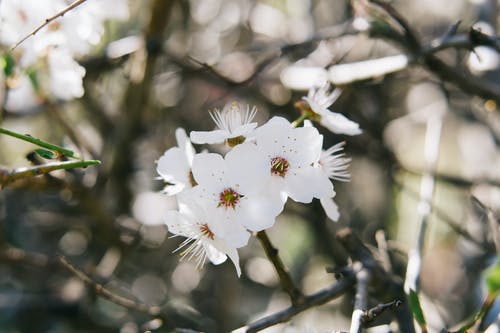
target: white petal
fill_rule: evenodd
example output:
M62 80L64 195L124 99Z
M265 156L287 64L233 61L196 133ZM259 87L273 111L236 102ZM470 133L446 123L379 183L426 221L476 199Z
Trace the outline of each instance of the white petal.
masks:
M186 216L182 214L177 211L168 211L165 216L164 221L167 226L169 232L173 234L188 237L194 236L191 231L193 222L186 218Z
M339 218L340 215L337 204L334 202L333 198L327 197L322 197L324 198L320 198L320 202L326 214L332 221L337 222Z
M239 186L233 189L242 194L246 194L260 190L268 180L270 176L270 167L268 158L252 143L246 143L235 146L230 152L228 152L225 158L227 169L226 175L228 184L234 184Z
M295 201L305 203L309 203L314 198L319 198L327 196L331 197L334 195L333 186L330 181L319 168L310 167L286 176L285 185L285 192Z
M341 114L332 112L328 112L321 116L320 123L322 125L334 133L340 134L353 135L357 135L362 133L362 130L360 129L358 124L350 120Z
M226 261L227 257L225 253L217 247L207 242L206 247L205 245L206 250L206 254L208 258L214 265L218 265Z
M244 136L245 137L249 136L253 130L257 127L257 123L256 122L252 122L254 123L243 124L239 126L234 130L232 132L232 137Z
M214 242L214 244L218 249L226 254L231 260L235 267L237 272L237 276L240 277L241 275L241 269L239 263L239 256L236 248L225 245L223 241L216 239Z
M224 130L214 130L212 131L192 131L190 134L191 141L196 144L214 144L223 143L226 139L230 137L230 133Z
M207 154L198 154L194 156L193 161L192 170L193 176L196 182L200 185L207 188L216 190L220 190L224 185L224 181L225 177L224 174L226 170L225 162L220 154L209 153Z
M190 167L183 152L177 147L173 147L166 151L162 157L158 160L157 167L157 172L165 181L170 182L174 182L189 183L189 175Z
M274 225L276 217L281 213L284 207L284 203L279 192L272 195L268 195L271 194L262 192L255 196L249 197L241 204L239 218L241 223L247 228L252 231L260 231L271 227Z
M187 137L186 131L182 128L177 128L175 134L177 143L180 149L185 153L187 161L191 164L194 156L195 155L195 151L188 136Z
M291 164L297 166L304 166L309 165L318 160L321 154L322 149L323 137L315 127L301 127L299 128L295 128L288 136L289 138L286 144L287 156Z

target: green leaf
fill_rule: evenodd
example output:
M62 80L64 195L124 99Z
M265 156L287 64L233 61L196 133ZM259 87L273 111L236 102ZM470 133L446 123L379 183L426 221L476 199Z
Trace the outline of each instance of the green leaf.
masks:
M42 89L41 88L36 71L34 70L30 70L28 71L27 72L28 78L29 78L32 85L35 91L38 92Z
M486 270L486 282L488 289L491 294L498 292L500 289L500 261L498 261L495 265Z
M45 159L54 159L56 156L56 154L52 151L40 148L38 148L33 151L40 156Z
M410 292L408 296L409 298L409 304L415 319L419 324L421 326L425 326L426 324L425 318L422 310L418 296L418 295L414 290L410 290Z
M0 63L4 72L6 76L8 76L12 75L14 70L15 62L14 58L8 53L1 58L0 59Z

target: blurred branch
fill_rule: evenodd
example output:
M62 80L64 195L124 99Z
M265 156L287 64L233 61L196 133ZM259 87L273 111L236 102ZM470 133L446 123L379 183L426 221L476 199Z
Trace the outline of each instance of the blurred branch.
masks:
M449 216L444 212L436 206L432 205L432 212L441 220L447 224L458 234L482 248L484 247L484 244L479 240L473 237L459 222L455 221ZM417 200L419 199L419 194L408 187L403 185L400 181L395 181L396 185L401 188L401 190L409 194L413 198Z
M486 99L491 99L500 104L500 86L494 83L483 80L475 76L466 74L462 71L457 70L455 66L450 66L435 56L434 53L445 48L444 46L440 46L435 43L432 49L426 49L420 43L416 33L402 16L388 3L377 0L371 0L369 1L377 5L389 15L393 20L397 22L404 32L404 36L400 36L398 32L394 31L371 31L377 36L391 40L400 46L409 51L413 58L420 61L432 72L442 80L454 84L462 90L470 94L479 96ZM495 38L495 43L476 30L472 29L469 35L469 41L472 46L484 43L488 43L497 48L499 39ZM442 43L451 42L449 37L449 41L443 40Z
M116 294L112 292L108 289L93 280L86 274L81 270L71 263L63 256L58 256L57 259L60 264L76 276L81 280L92 288L96 294L105 298L114 303L122 306L126 308L138 311L153 316L159 315L161 311L160 307L143 304L125 297Z
M310 295L304 297L303 303L293 305L286 309L267 316L245 326L231 332L235 333L246 332L248 333L257 332L274 325L288 321L296 315L308 309L325 303L339 297L344 294L353 287L355 280L353 274L346 274L341 280L329 287Z
M11 182L23 178L33 177L39 175L48 173L55 170L67 170L77 168L84 168L88 166L95 165L99 165L101 162L97 160L81 160L79 161L73 161L53 162L41 165L30 167L24 167L13 169L11 170L0 166L0 189L2 188Z
M141 77L130 81L124 95L122 107L123 113L121 120L115 130L116 139L111 141L109 146L110 156L108 175L111 187L114 192L118 213L127 213L130 208L130 203L132 195L128 182L123 180L129 179L133 170L134 150L134 144L140 135L143 128L143 120L146 116L146 111L150 100L151 86L156 64L160 54L164 32L169 20L170 13L174 0L154 0L151 6L150 22L145 33L146 46L146 59L136 59L135 67L140 68Z
M410 250L408 258L407 268L405 280L405 290L408 295L412 289L415 293L418 293L420 284L419 281L426 233L429 217L432 211L432 201L435 189L435 179L433 175L436 169L439 156L439 148L441 140L442 120L442 115L438 114L434 114L427 120L427 124L425 138L424 155L426 166L426 171L421 178L420 189L420 199L417 210L417 213L420 219L418 228L417 243L414 249Z
M343 228L337 234L337 238L348 252L353 261L361 262L364 268L370 271L371 279L371 283L374 288L374 292L381 300L388 299L406 299L401 282L391 274L387 273L375 259L370 251L350 228ZM415 329L410 310L407 303L403 303L395 313L396 318L401 332L415 333Z
M87 1L85 0L76 0L65 8L54 15L48 18L46 18L44 22L27 35L25 36L14 45L10 50L11 51L12 51L16 48L22 43L30 37L35 35L35 34L46 26L53 21L60 17L61 17L71 10Z
M45 267L51 263L51 261L48 256L40 253L28 252L24 250L15 247L3 245L0 249L0 260L25 264L32 266L39 267Z
M257 233L257 237L261 243L268 258L272 263L276 270L279 276L280 284L283 289L291 298L292 304L296 305L301 303L304 301L304 297L299 289L295 286L293 281L287 269L278 254L278 250L273 246L268 237L265 231L261 231Z
M497 291L493 293L488 293L488 294L486 298L478 312L468 321L456 331L451 333L464 333L468 332L470 328L471 328L483 319L489 311L495 302L500 293L500 290Z
M61 113L59 107L55 104L51 103L48 108L49 114L58 122L75 146L80 150L80 154L83 155L81 150L84 149L92 156L95 160L98 156L97 152L88 144L86 140L84 140L79 132L77 127L69 123L65 117Z
M368 287L371 277L370 271L363 267L362 263L358 262L353 264L353 268L356 273L356 291L354 303L354 309L351 320L350 333L360 333L361 331L364 320L365 310L367 307Z
M491 208L482 203L477 197L473 196L472 195L472 200L479 206L480 206L486 216L488 223L489 229L491 233L496 250L496 253L499 254L500 252L500 233L498 220Z

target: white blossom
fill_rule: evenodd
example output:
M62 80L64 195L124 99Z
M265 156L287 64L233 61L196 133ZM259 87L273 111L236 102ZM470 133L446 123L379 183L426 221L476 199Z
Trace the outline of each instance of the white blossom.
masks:
M56 48L49 51L48 58L47 57L50 77L50 84L51 92L57 97L63 100L69 100L83 96L84 90L82 81L86 70L75 61L67 50L60 48Z
M250 108L250 106L243 110L239 104L235 102L227 105L221 110L216 109L210 112L211 117L217 126L218 129L211 131L192 131L190 135L192 142L198 144L210 144L225 143L231 147L244 142L251 134L257 126L257 123L252 121L255 116L257 111L256 107Z
M313 198L319 198L334 195L332 184L329 180L325 181L324 173L318 168L314 167L314 163L318 161L320 157L323 138L314 127L307 127L293 128L288 120L280 117L274 117L265 124L256 130L255 135L257 146L261 154L265 156L267 163L267 171L272 176L267 186L270 193L280 193L283 199L290 197L295 201L306 203L310 202ZM248 158L255 158L249 154Z
M326 84L316 89L313 87L308 91L308 96L303 98L309 105L310 109L314 112L315 116L319 117L319 123L333 133L351 135L357 135L362 133L362 132L358 124L350 120L341 114L330 111L329 108L336 100L340 95L342 91L338 88L334 89L331 93L328 93L329 88L329 84Z
M248 240L249 235L246 229L253 231L259 231L270 227L274 224L276 216L283 210L283 203L279 197L267 191L267 187L270 177L268 160L261 154L253 143L239 144L226 154L225 158L218 154L199 154L194 157L193 164L193 174L199 185L190 191L196 199L209 202L212 207L216 207L224 223L224 238L233 246L239 247L245 244Z
M179 211L171 211L167 212L165 219L169 232L177 236L182 236L186 238L175 251L180 252L181 260L185 259L190 260L194 259L198 268L203 268L207 258L215 265L223 263L228 256L233 263L237 271L237 275L241 276L241 270L239 264L239 257L235 247L229 245L227 241L219 236L217 232L217 220L213 210L202 201L195 201L184 195L179 195Z
M195 152L195 151L184 129L178 128L175 133L178 147L169 148L157 162L157 172L163 180L169 184L165 187L164 192L169 195L174 195L179 193L186 188L190 188L196 185L191 169Z

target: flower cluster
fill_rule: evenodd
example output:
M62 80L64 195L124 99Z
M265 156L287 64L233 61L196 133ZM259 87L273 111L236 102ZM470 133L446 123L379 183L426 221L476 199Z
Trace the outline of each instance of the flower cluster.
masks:
M169 195L176 195L179 209L168 214L165 221L170 233L188 238L179 247L182 258L196 258L197 265L201 267L208 258L214 265L224 262L227 256L231 259L240 275L239 261L237 249L246 245L252 232L257 232L273 226L277 216L281 213L288 198L301 203L309 203L315 198L319 199L328 217L336 222L340 215L333 199L335 192L330 179L349 180L347 169L349 161L342 153L343 142L323 151L323 136L308 122L302 127L296 127L283 117L273 117L259 128L253 120L257 109L242 108L234 102L222 110L216 110L210 113L218 128L212 131L192 131L189 139L184 129L176 129L177 146L167 150L157 163L157 172L167 184L164 192ZM198 144L224 144L231 149L224 156L209 152L196 153L191 142Z
M24 41L15 49L0 57L8 89L6 108L11 111L17 111L36 106L40 101L42 96L53 96L58 99L69 100L82 96L84 92L82 80L86 70L74 60L90 53L92 46L98 44L104 31L104 21L111 19L128 19L128 5L127 0L112 1L104 0L92 0L84 3L51 22L45 27L37 32L35 36ZM0 45L8 49L30 34L50 17L67 7L73 1L63 0L2 0L0 4ZM41 91L42 87L50 87L49 91Z

